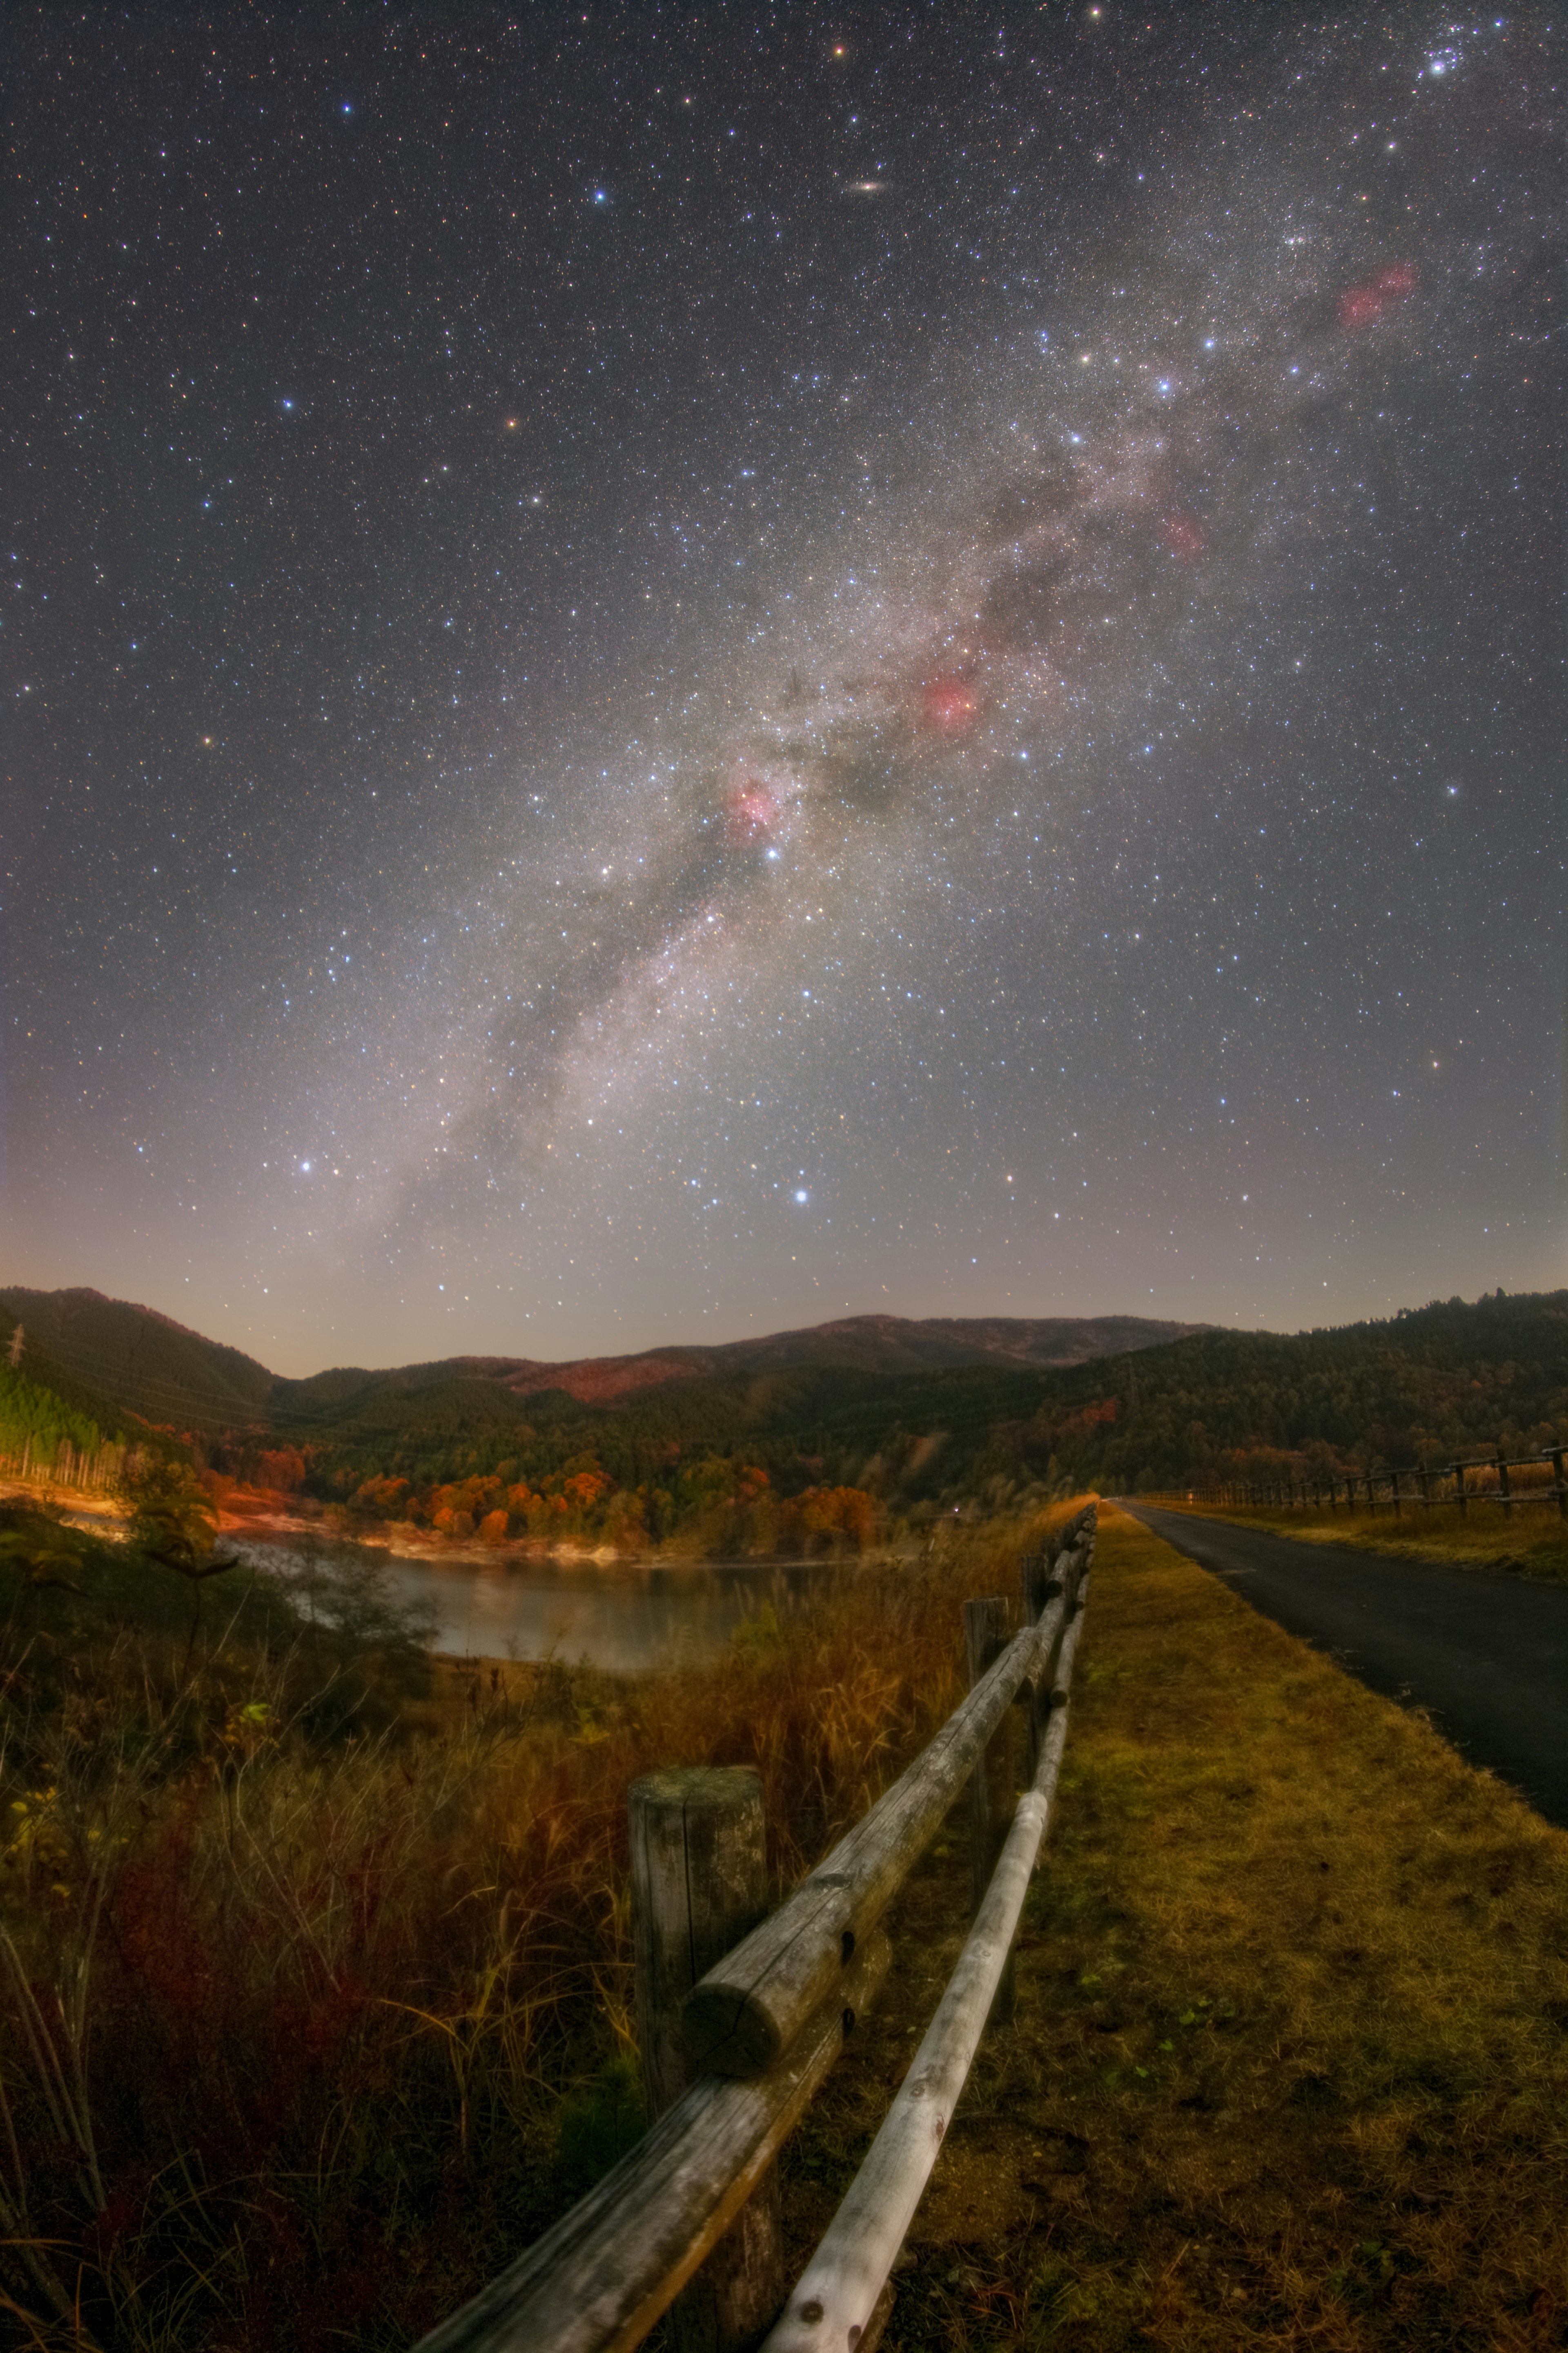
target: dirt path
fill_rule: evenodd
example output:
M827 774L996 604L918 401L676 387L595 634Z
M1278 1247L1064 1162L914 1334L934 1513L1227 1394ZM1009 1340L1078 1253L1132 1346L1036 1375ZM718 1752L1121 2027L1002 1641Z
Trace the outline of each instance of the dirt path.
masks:
M1427 1708L1436 1726L1470 1763L1495 1770L1557 1826L1568 1828L1568 1588L1439 1564L1393 1561L1351 1547L1304 1544L1259 1530L1140 1504L1122 1506L1287 1630L1325 1651L1376 1692Z

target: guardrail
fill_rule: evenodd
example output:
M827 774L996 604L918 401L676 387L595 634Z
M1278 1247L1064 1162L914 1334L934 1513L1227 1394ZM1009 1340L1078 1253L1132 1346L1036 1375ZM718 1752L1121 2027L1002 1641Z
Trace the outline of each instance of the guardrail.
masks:
M1519 1504L1554 1501L1560 1514L1568 1520L1568 1481L1564 1477L1564 1449L1557 1448L1523 1455L1506 1455L1500 1447L1493 1455L1447 1464L1384 1472L1328 1474L1310 1480L1197 1484L1147 1497L1151 1501L1210 1503L1249 1509L1299 1509L1356 1510L1358 1488L1365 1497L1362 1507L1375 1514L1380 1489L1395 1515L1408 1504L1417 1509L1453 1504L1463 1514L1471 1504L1497 1504L1507 1515Z
M775 1913L759 1918L765 1898L761 1784L750 1771L724 1768L648 1775L629 1792L638 2026L650 2130L584 2200L475 2297L423 2339L417 2353L613 2353L635 2347L672 2305L677 2346L727 2353L768 2333L764 2353L873 2352L891 2306L890 2274L989 2018L1010 2016L1012 1941L1049 1816L1065 1746L1070 1683L1097 1525L1092 1504L1021 1567L1023 1627L1009 1636L1005 1597L963 1605L971 1691L930 1744ZM890 1955L880 1920L967 1785L976 1910L972 1931L921 2044L860 2171L801 2281L786 2297L773 2160L888 1973ZM1026 1748L1027 1787L1005 1821L1010 1750Z

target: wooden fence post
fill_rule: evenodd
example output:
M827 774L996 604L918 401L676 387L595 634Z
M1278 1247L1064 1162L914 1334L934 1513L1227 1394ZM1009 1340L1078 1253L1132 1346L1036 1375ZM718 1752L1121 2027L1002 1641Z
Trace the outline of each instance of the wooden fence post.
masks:
M1012 1725L1016 1711L1010 1710L975 1766L970 1783L972 1916L978 1915L1009 1824L1016 1777L1012 1771ZM1002 1653L1009 1639L1006 1599L1000 1595L964 1601L963 1610L968 1686L972 1690ZM1010 1953L993 2007L992 2018L999 2022L1012 2017L1016 2003L1016 1968ZM1033 1696L1026 1683L1023 1691L1026 1700Z
M693 1985L763 1917L768 1909L764 1820L760 1776L748 1767L708 1767L657 1772L635 1781L628 1794L633 1892L637 2011L647 2108L650 2125L685 2092L691 2078L679 2033L681 2004ZM671 2306L674 2341L680 2353L733 2353L755 2340L781 2308L786 2294L777 2174L770 2166L744 2209Z
M1021 1556L1020 1577L1024 1625L1037 1624L1051 1598L1054 1583L1052 1561L1049 1553L1045 1551ZM1033 1682L1026 1680L1018 1696L1027 1714L1026 1765L1031 1777L1038 1762L1039 1744L1048 1706L1048 1692L1035 1689Z
M1468 1515L1468 1498L1465 1482L1465 1472L1466 1466L1462 1463L1458 1463L1454 1466L1457 1484L1457 1499L1461 1514Z
M1505 1517L1511 1516L1512 1504L1508 1463L1500 1443L1497 1451L1496 1464L1499 1480L1499 1491Z
M1401 1500L1398 1471L1390 1473L1393 1506L1395 1516L1401 1516Z
M1022 1555L1020 1561L1020 1584L1025 1623L1037 1624L1049 1599L1051 1567L1048 1556L1044 1552Z
M1557 1449L1552 1451L1552 1457L1554 1476L1557 1505L1561 1516L1568 1520L1568 1488L1564 1484L1564 1450Z

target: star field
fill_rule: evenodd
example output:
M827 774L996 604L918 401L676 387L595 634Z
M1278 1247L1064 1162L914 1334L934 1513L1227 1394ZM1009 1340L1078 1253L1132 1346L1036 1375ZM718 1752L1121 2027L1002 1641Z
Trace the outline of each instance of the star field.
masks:
M852 14L471 9L443 16L53 16L16 27L3 630L7 710L0 1086L7 1279L138 1296L287 1370L474 1350L556 1356L781 1327L844 1313L1134 1313L1292 1326L1549 1276L1563 1229L1563 42L1546 13L1012 7Z

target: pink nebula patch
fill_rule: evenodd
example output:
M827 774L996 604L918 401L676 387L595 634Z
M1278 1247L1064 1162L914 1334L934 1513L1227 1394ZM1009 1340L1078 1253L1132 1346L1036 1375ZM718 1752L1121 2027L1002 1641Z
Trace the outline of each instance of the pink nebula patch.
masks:
M727 796L724 813L727 841L731 848L741 849L755 845L771 835L778 818L778 807L772 794L756 778L745 777Z
M1406 262L1388 265L1367 279L1342 291L1338 302L1338 319L1342 328L1352 332L1382 320L1390 310L1409 298L1415 290L1419 278L1415 266Z
M922 688L921 709L924 724L936 733L952 737L967 732L974 725L979 711L978 699L971 683L962 677L948 675L931 681Z
M1174 511L1164 515L1162 520L1163 535L1173 553L1183 562L1194 562L1205 552L1208 543L1206 532L1198 518L1187 511Z

